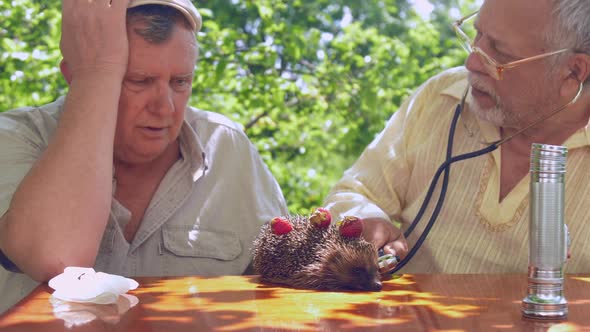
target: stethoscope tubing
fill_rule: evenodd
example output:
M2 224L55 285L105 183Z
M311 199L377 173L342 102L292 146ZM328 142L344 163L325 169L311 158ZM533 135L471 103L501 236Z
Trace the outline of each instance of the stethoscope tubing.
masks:
M453 141L457 124L464 105L464 99L459 103L456 107L449 131L446 156L446 160L440 165L431 181L430 185L424 200L417 214L408 229L404 232L404 236L408 238L422 218L432 198L434 191L442 173L444 172L444 176L440 194L438 198L437 203L423 232L418 239L415 244L410 250L405 258L400 261L389 273L392 274L398 271L406 265L413 257L422 245L433 226L442 208L447 191L450 172L450 167L452 163L480 156L496 150L499 146L497 141L479 150L455 156L452 156Z

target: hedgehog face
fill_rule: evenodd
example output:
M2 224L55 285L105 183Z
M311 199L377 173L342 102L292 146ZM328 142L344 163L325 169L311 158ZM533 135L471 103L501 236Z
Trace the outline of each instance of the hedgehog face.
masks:
M330 289L340 289L370 291L380 291L382 288L381 279L378 268L376 251L372 245L366 242L361 242L357 241L343 246L327 255L321 264L322 268L319 277L321 281L323 288Z
M380 276L373 266L357 266L350 269L348 274L350 278L347 278L346 282L349 282L350 289L354 290L371 291L379 291L382 289L382 285Z

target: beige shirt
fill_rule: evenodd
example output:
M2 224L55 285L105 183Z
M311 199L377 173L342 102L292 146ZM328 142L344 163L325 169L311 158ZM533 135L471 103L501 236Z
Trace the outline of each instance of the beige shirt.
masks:
M151 201L133 241L128 244L122 233L131 216L131 212L113 198L110 216L100 247L94 268L98 271L128 276L193 275L222 275L243 273L251 260L251 247L261 225L275 216L287 214L287 208L279 186L242 130L223 115L188 108L180 136L182 158L174 164L163 179ZM39 108L22 109L0 114L0 215L4 214L19 183L35 161L45 149L55 129L62 110L64 98ZM0 267L0 312L5 310L35 287L36 283L25 275L6 271Z
M358 160L335 186L327 198L326 205L336 215L356 215L362 217L380 217L400 222L403 230L408 227L420 208L433 175L445 158L449 130L454 111L467 85L465 68L456 68L434 77L419 88L392 117L384 129L366 149ZM489 154L452 164L446 199L440 214L428 237L414 258L400 271L410 273L491 273L526 272L528 267L529 176L525 178L499 203L500 173L500 150ZM567 139L564 145L568 147L565 199L565 219L572 237L571 251L572 257L566 264L566 272L590 272L590 156L590 132L587 126ZM479 142L493 142L500 138L499 128L476 119L466 104L456 129L453 155L474 151L487 146ZM442 182L442 178L423 219L408 240L411 249L426 225L434 208Z

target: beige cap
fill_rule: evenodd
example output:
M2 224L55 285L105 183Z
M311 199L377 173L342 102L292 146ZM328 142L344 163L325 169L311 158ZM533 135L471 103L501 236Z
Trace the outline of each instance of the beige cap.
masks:
M155 4L169 6L175 8L185 15L192 27L195 32L198 32L200 29L202 24L202 20L200 15L197 9L190 0L131 0L128 8L136 7L142 5Z

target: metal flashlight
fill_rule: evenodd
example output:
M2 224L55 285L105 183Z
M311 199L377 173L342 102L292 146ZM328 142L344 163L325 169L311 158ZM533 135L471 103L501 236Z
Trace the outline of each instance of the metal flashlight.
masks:
M566 318L568 313L567 302L564 295L564 276L563 269L567 258L568 234L567 227L564 222L564 197L567 147L542 144L533 144L531 149L530 170L530 209L529 232L529 255L527 296L522 300L522 312L525 317L537 319L561 319Z

